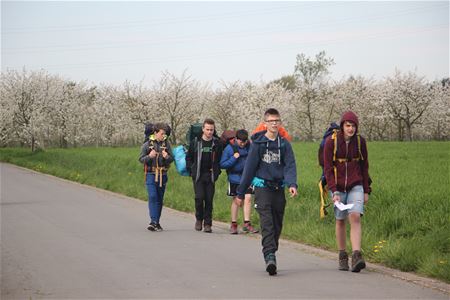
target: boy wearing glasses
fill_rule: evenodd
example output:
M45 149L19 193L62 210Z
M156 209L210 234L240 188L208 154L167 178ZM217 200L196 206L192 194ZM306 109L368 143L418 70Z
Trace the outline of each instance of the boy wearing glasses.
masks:
M256 133L251 137L253 141L245 165L240 184L237 190L237 197L243 200L247 189L252 184L255 188L255 206L260 218L260 224L262 236L262 251L265 262L266 270L271 276L277 274L277 268L275 252L278 250L279 238L281 234L285 207L286 203L285 194L285 187L289 188L289 192L292 198L297 195L297 179L295 157L290 143L279 135L279 129L281 125L281 120L279 112L275 108L270 108L264 114L264 120L267 130Z
M236 190L241 180L242 174L249 150L250 144L248 138L248 132L243 129L236 131L236 136L233 143L228 144L225 148L221 160L220 165L222 169L226 169L229 181L227 195L232 197L231 212L231 219L230 234L238 234L238 228L237 219L239 207L243 206L244 222L242 229L243 233L258 233L258 230L253 227L250 222L251 210L251 196L253 193L253 189L249 188L245 193L244 201L236 197Z

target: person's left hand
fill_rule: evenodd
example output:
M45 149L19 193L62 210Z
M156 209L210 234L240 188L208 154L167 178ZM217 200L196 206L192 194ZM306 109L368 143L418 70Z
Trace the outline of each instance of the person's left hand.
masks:
M368 203L369 195L366 193L364 193L364 204L367 204Z
M165 149L162 150L162 155L164 159L168 159L167 158L169 155Z
M297 188L295 187L291 187L289 188L289 192L292 198L293 197L294 197L298 195Z

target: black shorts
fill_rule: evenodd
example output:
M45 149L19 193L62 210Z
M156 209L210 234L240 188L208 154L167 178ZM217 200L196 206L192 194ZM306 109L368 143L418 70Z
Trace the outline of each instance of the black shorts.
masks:
M236 184L228 182L228 186L227 195L230 196L234 197L237 196L236 190L239 185L240 184ZM254 194L254 191L253 186L251 186L246 190L245 194Z

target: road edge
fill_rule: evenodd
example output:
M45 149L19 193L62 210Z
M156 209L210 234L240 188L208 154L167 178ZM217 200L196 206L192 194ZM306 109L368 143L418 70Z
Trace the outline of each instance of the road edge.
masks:
M433 289L445 294L450 295L450 285L442 281L409 272L405 272L378 264L367 262L366 263L368 272L369 271L375 272L418 285L422 287ZM298 242L284 239L280 239L280 244L297 250L302 252L329 259L337 262L337 253ZM67 183L75 184L117 197L133 201L146 202L143 200L107 190L73 181L45 173L40 172L20 166L5 162L0 162L0 166L3 164L18 168L29 172L46 176L63 181ZM165 206L164 209L184 217L194 217L193 213L176 210ZM218 227L226 231L228 230L229 224L221 221L214 220L214 226ZM250 235L246 235L246 237L255 238Z

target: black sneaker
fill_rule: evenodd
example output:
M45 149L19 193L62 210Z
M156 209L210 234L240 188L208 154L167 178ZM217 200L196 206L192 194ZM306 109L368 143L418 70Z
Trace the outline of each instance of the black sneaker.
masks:
M366 267L365 261L364 260L360 251L357 250L353 252L352 257L352 267L351 271L354 272L359 272Z
M163 229L159 223L157 223L156 226L156 231L163 231Z
M266 265L266 271L270 274L268 275L272 276L277 274L277 267L275 254L271 253L270 253L265 257Z
M157 225L155 223L151 222L147 228L148 230L153 231L157 231Z

